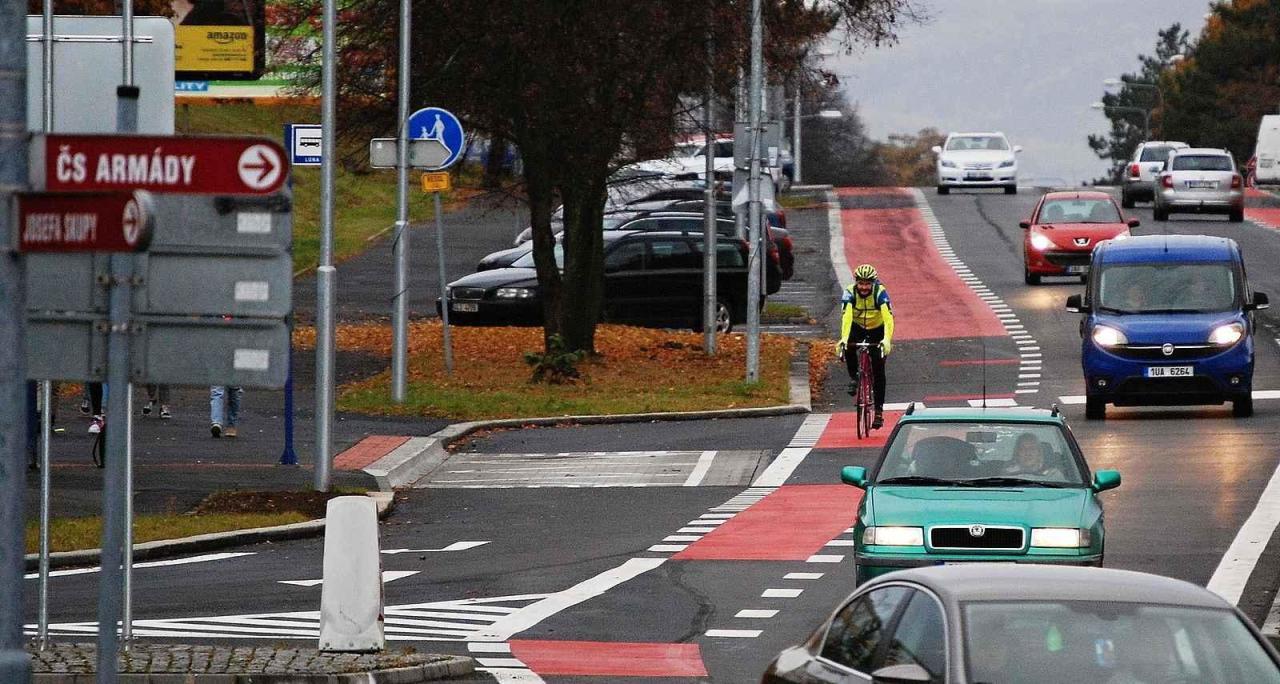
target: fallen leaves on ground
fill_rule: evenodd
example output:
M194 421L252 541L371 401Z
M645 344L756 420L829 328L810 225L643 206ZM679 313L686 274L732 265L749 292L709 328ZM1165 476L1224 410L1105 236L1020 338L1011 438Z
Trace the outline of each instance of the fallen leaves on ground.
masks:
M763 334L761 341L760 383L745 384L746 337L740 334L719 335L717 356L705 355L702 334L607 324L596 327L596 354L580 363L581 379L571 384L555 386L528 382L532 371L522 358L525 351L543 351L543 329L538 327L450 327L456 372L448 376L443 369L441 324L435 320L411 323L409 330L409 396L405 404L393 404L389 398L389 371L339 388L339 408L370 413L428 415L463 419L548 416L575 414L718 409L787 404L789 360L794 341L787 337ZM390 357L392 328L384 323L339 325L335 332L337 349ZM315 348L314 328L298 328L293 337L297 348Z

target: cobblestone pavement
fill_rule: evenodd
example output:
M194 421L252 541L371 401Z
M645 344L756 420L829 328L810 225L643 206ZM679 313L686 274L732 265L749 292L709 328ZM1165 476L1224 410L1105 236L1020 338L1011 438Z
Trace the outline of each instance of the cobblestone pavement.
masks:
M323 653L315 649L270 646L248 647L137 643L119 657L121 674L266 674L328 675L371 672L404 668L425 668L435 673L437 677L469 674L474 663L468 658L407 651L393 651L370 654L342 653ZM69 674L86 674L95 671L96 645L89 643L57 643L42 651L29 645L34 673Z

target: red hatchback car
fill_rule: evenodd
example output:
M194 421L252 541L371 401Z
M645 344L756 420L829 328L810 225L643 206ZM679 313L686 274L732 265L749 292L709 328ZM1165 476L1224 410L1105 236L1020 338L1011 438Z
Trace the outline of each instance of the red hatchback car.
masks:
M1114 199L1106 193L1097 191L1081 192L1053 192L1045 194L1034 209L1030 219L1019 224L1024 231L1024 279L1027 284L1039 284L1043 276L1078 276L1083 280L1086 276L1093 248L1102 241L1129 237L1130 229L1140 225L1137 219L1125 219Z

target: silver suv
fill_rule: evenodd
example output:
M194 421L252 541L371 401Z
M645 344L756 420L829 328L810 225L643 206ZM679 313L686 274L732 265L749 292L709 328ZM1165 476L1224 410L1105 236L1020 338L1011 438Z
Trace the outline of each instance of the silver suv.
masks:
M1181 212L1210 213L1227 213L1231 222L1242 222L1244 215L1243 179L1230 152L1222 149L1200 148L1186 148L1173 151L1165 162L1164 168L1158 176L1153 213L1156 221L1166 221L1170 213Z
M1121 203L1124 208L1133 208L1136 202L1141 201L1145 202L1154 201L1155 178L1163 169L1164 163L1172 151L1189 147L1186 143L1174 141L1147 141L1138 145L1126 169L1121 195Z

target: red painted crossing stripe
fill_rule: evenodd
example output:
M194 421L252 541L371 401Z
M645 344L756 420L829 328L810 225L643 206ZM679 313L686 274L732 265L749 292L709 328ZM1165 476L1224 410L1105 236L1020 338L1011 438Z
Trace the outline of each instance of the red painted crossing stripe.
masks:
M853 525L862 491L846 485L784 485L673 556L673 560L745 560L804 561L819 551L831 540Z
M634 643L571 641L511 640L511 654L538 675L634 677L708 677L698 644Z
M846 261L852 267L865 262L876 265L892 297L895 319L895 339L900 340L1006 336L1006 330L992 311L959 277L937 250L921 212L914 208L892 209L842 209L841 216ZM906 191L899 189L839 189L841 195L871 195L902 196Z
M1245 213L1247 218L1251 220L1265 225L1274 229L1280 229L1280 208L1247 208Z
M883 427L860 439L857 436L857 414L853 412L834 413L816 444L815 448L882 448L903 412L886 411L884 415L885 423Z
M984 395L980 394L954 394L952 395L935 395L927 396L921 401L927 405L936 402L963 401L978 400L983 399ZM1012 393L1005 393L1001 394L991 393L986 393L985 398L989 400L994 399L1012 399L1017 396Z
M371 435L336 456L334 462L334 468L338 470L360 470L373 463L407 442L410 438L406 436L393 436Z

